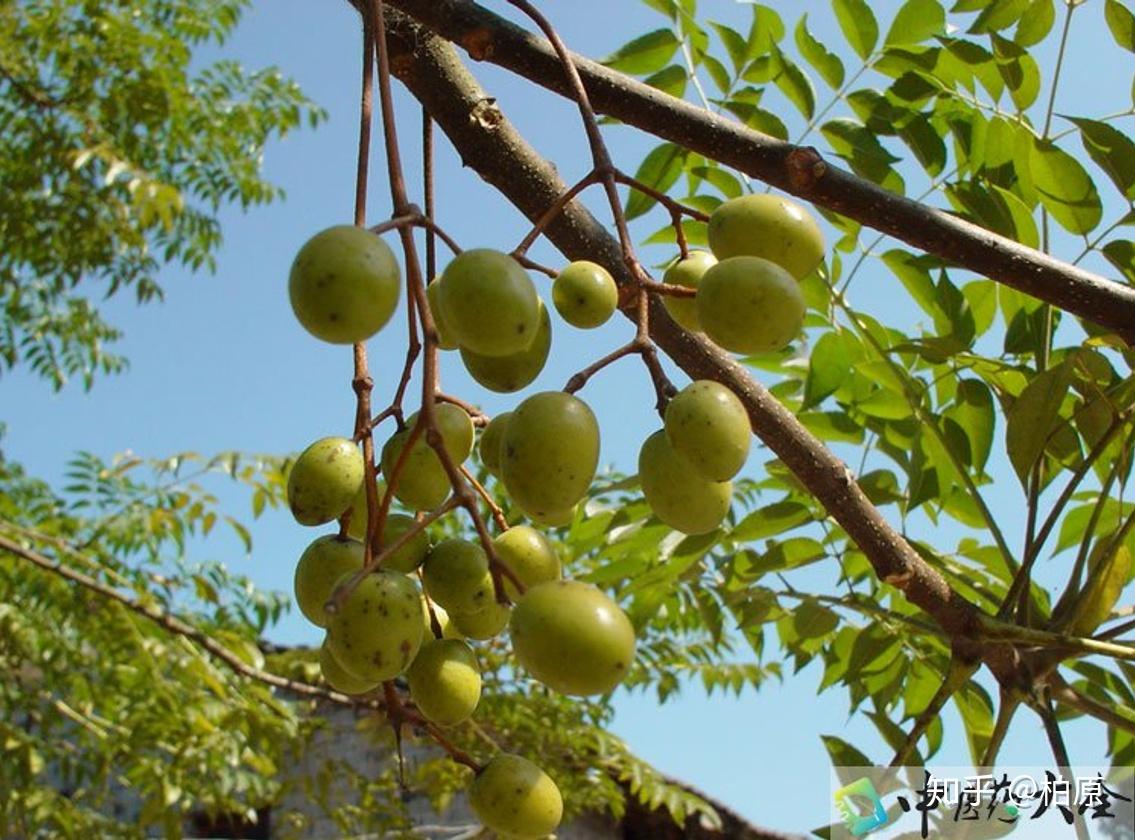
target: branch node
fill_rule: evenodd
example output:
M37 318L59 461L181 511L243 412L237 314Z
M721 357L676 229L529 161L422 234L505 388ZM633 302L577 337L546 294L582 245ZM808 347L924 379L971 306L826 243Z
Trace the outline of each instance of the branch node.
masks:
M787 156L787 166L789 180L794 190L804 192L812 190L827 171L827 165L817 150L812 146L794 148Z

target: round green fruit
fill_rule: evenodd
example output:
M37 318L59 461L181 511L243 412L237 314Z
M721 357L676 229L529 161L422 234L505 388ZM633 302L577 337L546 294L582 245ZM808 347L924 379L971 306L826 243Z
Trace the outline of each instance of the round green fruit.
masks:
M333 656L348 673L364 681L379 682L392 679L402 673L412 662L423 640L426 625L420 600L421 594L415 582L405 574L381 570L364 577L339 610L331 615L327 628L327 643Z
M748 456L752 435L749 417L739 398L728 388L713 380L698 380L685 387L671 400L666 409L664 426L667 438L675 452L687 462L703 478L717 482L730 480L741 470Z
M779 265L757 257L742 256L725 259L705 272L696 298L699 322L710 339L726 350L738 353L765 353L782 349L801 333L804 321L805 303L797 282Z
M434 408L434 422L449 455L456 465L463 463L472 452L474 440L474 428L471 417L465 410L456 405L446 402L436 402ZM406 421L407 428L412 428L417 422L420 412L414 412ZM424 431L419 439L424 441Z
M501 633L508 625L512 609L510 605L494 602L488 606L474 613L454 612L451 618L454 629L462 635L468 638L484 641L495 637Z
M559 790L553 781L541 768L524 758L514 754L502 753L495 756L475 777L469 790L469 802L474 812L483 824L503 837L533 840L545 837L556 829L562 819L563 805Z
M438 543L427 556L423 568L423 580L430 598L449 612L451 616L460 612L469 613L477 612L489 606L495 600L495 591L487 557L480 545L466 540L451 538Z
M708 239L711 250L720 260L740 256L758 257L772 261L786 270L797 280L801 280L813 271L824 257L823 235L813 216L796 202L770 194L751 194L728 200L717 207L711 215L708 224Z
M494 356L482 355L463 347L461 351L462 360L471 377L485 388L498 393L512 393L525 387L535 380L545 366L550 350L552 338L551 319L542 300L539 304L539 323L535 339L529 347L524 350L504 356Z
M330 618L325 607L338 581L348 574L363 568L364 546L358 540L331 535L318 537L307 547L300 558L295 571L294 588L297 604L305 617L318 627L326 627Z
M362 483L364 474L364 461L358 446L353 441L340 437L327 437L314 442L303 451L291 467L287 485L287 497L290 508L296 520L302 525L317 525L332 521L342 515L352 503Z
M419 434L398 477L394 490L395 497L411 509L429 511L441 505L450 494L451 484L439 458L424 438L424 434ZM384 446L381 455L382 473L390 480L410 431L410 426L390 438Z
M539 513L525 512L530 520L535 524L545 527L566 527L572 524L575 518L579 504L562 510L550 510Z
M475 249L466 251L454 258L444 270L437 295L442 317L453 337L463 347L483 355L503 356L517 353L528 348L536 337L539 324L538 296L534 284L523 267L507 254L489 249Z
M472 649L463 641L447 639L425 641L406 674L411 697L421 714L433 723L443 726L452 726L462 722L471 716L479 701L481 692L481 672Z
M303 327L318 339L337 344L350 344L368 339L386 324L396 308L401 285L399 265L392 251L380 237L362 228L343 225L329 228L315 235L301 248L292 265L289 280L289 296L294 313Z
M444 350L454 350L459 346L450 329L443 319L438 294L440 286L437 279L427 285L427 297L430 310L433 317L438 336L438 348Z
M423 594L422 599L422 606L424 618L426 625L426 639L434 638L430 616L431 606L441 632L441 638L450 639L462 639L462 635L453 624L447 611L439 605L428 600L427 596Z
M718 261L710 252L698 250L689 251L689 256L676 262L667 269L663 276L663 283L697 289L706 271ZM679 297L667 295L663 297L663 303L671 316L679 325L690 331L699 332L701 328L697 315L696 297Z
M690 535L707 533L715 529L724 519L729 510L732 494L732 482L716 482L704 478L673 450L664 431L659 430L646 439L640 451L638 463L640 480L647 503L662 522L674 529Z
M332 688L345 694L352 695L362 694L373 690L381 685L381 681L371 681L358 678L347 671L340 665L331 652L325 639L320 649L319 660L322 677Z
M569 324L582 329L595 328L606 322L616 310L618 302L618 291L615 281L607 270L594 262L584 260L572 262L559 273L554 281L552 291L553 302L558 312Z
M603 694L613 690L627 675L634 656L635 636L631 622L617 604L595 586L582 582L561 580L539 584L529 589L515 606L510 623L513 650L520 663L538 680L554 690L564 694L585 696Z
M348 535L358 540L364 540L368 523L368 513L365 480L361 485L352 502L350 509L351 516L348 528ZM376 501L380 506L386 491L386 484L380 479L376 479Z
M530 526L516 525L494 538L494 546L502 563L510 569L527 589L537 584L559 579L561 575L561 565L553 544L541 533ZM509 598L515 601L521 597L507 575L504 579L504 589Z
M502 452L502 475L507 491L515 502L529 514L542 516L571 508L585 495L595 474L599 455L599 426L591 409L580 398L558 391L537 393L526 399L512 412L504 434Z
M382 560L382 568L409 574L421 566L430 549L430 540L426 530L421 530L406 543ZM413 517L403 514L388 514L383 530L383 546L389 546L417 525Z
M490 473L499 478L501 466L501 454L504 431L512 412L504 412L493 417L482 433L479 446L480 457L483 464Z

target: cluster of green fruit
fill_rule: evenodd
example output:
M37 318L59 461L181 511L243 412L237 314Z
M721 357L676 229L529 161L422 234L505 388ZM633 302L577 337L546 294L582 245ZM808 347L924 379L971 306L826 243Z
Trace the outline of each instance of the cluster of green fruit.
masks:
M593 695L612 691L628 673L635 651L635 632L625 613L596 586L563 579L556 548L541 532L527 525L512 526L492 540L492 551L509 575L493 569L484 546L474 541L447 538L434 545L412 515L391 512L381 526L382 566L363 575L368 524L366 468L357 442L332 436L312 443L292 464L287 483L288 503L297 521L309 527L346 520L346 532L319 536L303 552L295 572L295 597L304 616L327 631L319 657L327 684L347 694L369 693L395 677L404 677L417 712L432 724L446 728L471 717L481 697L481 674L471 640L489 640L508 628L515 657L535 679L564 694ZM470 370L490 370L492 381L521 387L539 372L548 347L525 359L547 334L548 316L525 271L509 256L480 248L457 256L429 288L428 303L444 340L455 339ZM481 437L481 455L520 508L538 522L564 522L587 492L599 461L599 429L594 415L582 399L560 392L537 393L491 422ZM397 303L400 278L397 262L381 238L358 228L340 227L321 232L304 246L294 262L289 285L293 308L302 325L319 338L336 343L362 342L387 323ZM544 837L558 825L563 807L557 787L539 767L518 755L500 754L481 769L470 788L470 803L485 825L510 837ZM411 511L426 512L442 506L453 490L446 467L421 432L410 444L416 414L382 446L381 467L397 500ZM599 324L613 313L617 296L610 276L578 262L561 274L552 295L573 322ZM451 403L433 405L433 424L451 464L459 467L472 453L476 433L470 415ZM497 578L509 602L498 600ZM387 490L381 480L376 489L380 500ZM348 593L334 610L336 593Z

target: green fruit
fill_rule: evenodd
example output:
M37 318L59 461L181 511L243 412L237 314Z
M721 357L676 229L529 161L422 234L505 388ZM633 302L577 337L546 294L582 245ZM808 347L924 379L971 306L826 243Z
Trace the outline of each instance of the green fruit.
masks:
M634 656L635 634L629 619L614 601L593 585L581 582L560 580L538 584L527 591L514 608L510 628L513 650L518 660L536 679L559 693L582 696L604 694L614 689L627 675Z
M343 225L329 228L317 234L302 247L294 260L289 277L289 294L293 311L303 327L318 339L337 344L350 344L368 339L386 324L396 308L401 285L399 265L392 251L380 237L362 228Z
M444 350L453 350L458 348L458 344L447 324L444 322L439 301L439 282L435 280L428 284L426 289L429 306L438 335L438 348Z
M476 776L469 790L469 802L474 812L484 825L504 837L531 840L545 837L556 829L562 819L563 807L561 795L553 780L538 766L518 755L502 753L495 756Z
M687 259L680 259L667 269L663 276L663 283L673 285L697 288L705 272L718 261L712 254L706 251L696 250L689 252ZM685 298L666 295L661 299L672 318L686 330L697 332L702 330L697 315L696 297Z
M485 608L495 600L495 591L487 557L480 545L466 540L451 538L438 543L427 556L423 568L423 580L430 598L452 614L460 612L471 613Z
M467 613L455 612L452 616L452 623L455 630L465 637L477 640L487 640L495 637L501 633L508 625L512 609L510 605L500 604L494 601L489 606L475 613Z
M558 274L553 284L552 292L553 302L560 315L570 324L579 328L595 328L606 322L616 310L618 302L618 291L615 281L607 270L594 262L584 260L572 262Z
M520 580L526 589L540 583L559 579L561 575L561 565L553 545L544 535L535 529L524 525L516 525L494 538L494 546L500 559ZM518 600L519 594L507 575L504 579L505 592L511 600Z
M729 510L732 493L732 482L716 482L703 478L688 463L674 452L663 430L659 430L646 439L640 451L638 463L639 476L646 501L661 521L672 528L687 534L699 534L711 532L722 522Z
M450 494L451 486L448 476L437 455L424 439L424 434L420 434L412 447L394 488L394 494L402 503L415 510L431 510L442 504ZM410 431L409 427L390 438L384 446L381 455L382 471L389 481Z
M666 408L664 426L667 438L675 452L687 462L703 478L717 482L730 480L741 470L748 456L752 435L749 417L741 401L731 390L717 382L709 380L698 380L687 386L673 398Z
M382 568L409 574L421 566L430 548L430 540L426 530L421 530L406 543L382 561ZM383 529L383 546L390 545L418 524L413 517L403 514L389 514Z
M599 455L599 426L591 410L580 398L558 391L537 393L526 399L513 411L505 430L502 451L502 476L507 490L515 502L528 513L541 516L569 509L585 495L595 474Z
M444 444L446 451L455 464L459 466L468 458L472 451L474 439L474 428L471 417L465 410L451 403L445 402L436 402L434 408L434 422ZM411 428L417 423L419 412L414 412L406 421L407 427ZM425 440L423 431L420 440Z
M287 485L287 495L289 506L296 520L302 525L318 525L334 520L343 514L351 504L363 480L364 472L364 461L358 446L350 440L339 437L327 437L314 442L303 451L291 467Z
M365 539L368 522L368 514L366 492L366 484L364 480L355 496L350 507L351 517L347 532L349 536L359 540ZM376 501L380 506L386 490L386 484L380 479L376 479Z
M782 349L801 333L804 321L805 303L797 282L780 266L762 258L741 256L725 259L709 269L703 277L696 300L699 321L705 333L722 348L737 353L764 353Z
M503 356L491 356L479 354L463 347L461 351L462 360L471 377L481 385L496 393L510 393L520 390L535 380L543 369L549 354L552 338L550 317L542 300L539 304L539 323L535 339L529 347L516 353Z
M786 270L797 280L801 280L813 271L824 257L823 235L813 216L802 206L788 199L769 194L751 194L728 200L717 207L711 215L708 224L708 239L711 250L720 260L740 256L758 257L772 261Z
M346 671L332 654L325 639L320 649L319 660L320 667L323 678L332 688L345 694L352 695L362 694L373 690L381 685L381 681L371 681L358 678Z
M402 673L412 662L423 640L426 625L420 601L421 594L414 580L402 573L380 570L365 577L337 612L331 615L327 628L327 644L338 663L353 676L366 681L379 682L392 679Z
M469 718L478 704L481 692L481 672L472 649L463 640L426 640L406 674L411 697L421 714L433 723L443 726L453 726Z
M536 513L526 512L527 516L534 524L546 527L565 527L570 525L574 520L578 505L566 509L560 510L551 510L541 513Z
M479 446L480 457L483 465L495 476L500 477L502 446L504 430L511 412L504 412L493 417L482 433Z
M426 595L422 595L422 606L424 618L426 625L426 639L434 638L430 616L430 604L432 603L432 608L441 632L441 637L448 639L462 639L462 635L453 624L447 611L438 604L429 602Z
M534 284L522 266L506 253L488 249L475 249L466 251L454 258L444 270L437 295L443 319L452 335L462 347L484 355L503 356L520 352L530 346L536 336L539 324L538 296Z
M326 535L318 538L307 547L300 558L295 571L294 588L297 604L305 617L319 627L326 627L330 618L325 607L338 581L346 575L362 568L364 560L364 545L359 541L334 535Z

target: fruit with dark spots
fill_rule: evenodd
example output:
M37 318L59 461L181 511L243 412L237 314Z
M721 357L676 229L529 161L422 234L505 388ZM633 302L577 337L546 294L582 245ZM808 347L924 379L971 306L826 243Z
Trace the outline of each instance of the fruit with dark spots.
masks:
M430 598L453 615L459 612L472 613L485 608L494 602L494 589L487 556L480 545L466 540L454 538L440 541L427 555L423 568L423 579Z
M320 650L319 661L322 677L332 688L345 694L352 695L362 694L373 690L381 685L381 681L372 681L358 678L346 670L335 658L331 652L325 639Z
M654 513L663 523L686 534L699 534L711 532L723 521L729 510L732 494L732 482L716 482L704 478L673 450L664 430L658 430L645 441L640 451L638 463L640 481L645 498Z
M449 639L431 639L423 644L406 674L411 697L421 714L433 723L443 726L457 725L471 716L479 702L482 682L480 669L473 651L465 641Z
M293 263L289 278L289 295L293 311L303 327L314 336L330 343L349 344L367 340L386 324L396 308L401 286L399 265L392 250L380 237L362 228L346 225L330 227L315 235L300 249Z
M682 286L697 289L705 272L718 261L710 252L699 250L692 250L686 259L680 259L667 269L663 276L663 284ZM685 329L696 332L702 330L697 314L696 297L679 297L665 294L662 299L666 308L673 319Z
M469 802L474 812L483 824L503 837L533 840L545 837L556 829L562 819L563 809L562 797L556 784L539 766L516 754L500 753L489 761L475 777L469 789Z
M749 452L752 435L749 417L741 401L728 387L711 380L698 380L683 388L670 402L666 408L664 426L667 438L675 452L688 463L703 478L718 482L731 480L744 465Z
M741 256L725 259L708 269L702 279L696 299L699 322L706 335L719 346L731 352L748 354L773 352L782 349L801 333L804 321L805 303L798 284L792 276L777 264L758 257Z
M382 564L383 568L410 574L422 565L430 547L430 540L426 530L421 530L405 544L383 559ZM389 546L417 525L413 517L403 514L389 514L382 532L383 536L383 546Z
M331 615L327 628L327 642L336 660L351 674L360 679L378 682L392 679L408 668L424 639L426 623L420 601L421 593L413 578L398 572L380 570L363 578L338 611Z
M462 360L471 377L485 388L498 393L510 393L520 390L533 382L543 369L549 354L552 338L551 319L544 304L540 300L538 325L535 338L530 346L516 353L503 356L492 356L480 354L463 347L461 351Z
M552 290L553 302L559 314L571 325L585 329L598 327L608 320L617 308L618 292L615 281L605 268L591 261L582 260L570 263L555 278Z
M364 547L358 540L331 535L326 535L318 538L309 545L302 554L295 570L294 589L297 604L305 617L319 627L326 627L330 617L325 610L325 606L339 580L349 573L354 572L363 567Z
M586 493L594 476L598 462L600 443L598 423L591 409L578 397L559 391L537 393L526 399L512 412L503 439L501 470L506 489L517 505L530 514L540 516L572 508Z
M333 520L342 515L352 503L363 481L364 463L359 447L353 441L339 437L327 437L314 442L303 451L291 467L287 485L287 497L290 509L298 522L305 525L319 525Z
M707 227L709 246L719 260L740 256L758 257L774 262L799 281L812 272L824 257L823 235L813 216L802 206L786 198L770 194L750 194L728 200L717 207L711 215Z
M524 351L535 340L539 324L538 296L534 284L523 267L507 254L484 248L464 251L450 262L441 276L437 297L442 317L453 338L463 347L483 355L504 356Z
M482 433L479 445L479 449L481 461L491 474L500 478L501 454L504 430L511 412L504 412L494 416Z
M618 605L594 585L576 581L551 581L533 586L516 604L509 624L513 650L520 663L538 680L554 690L564 694L585 696L603 694L613 690L627 675L635 653L635 633L630 621Z
M541 532L529 526L516 525L494 538L494 546L501 562L511 570L526 588L545 582L559 579L561 575L561 565L553 545ZM519 593L506 575L504 579L504 590L510 599L518 601Z

